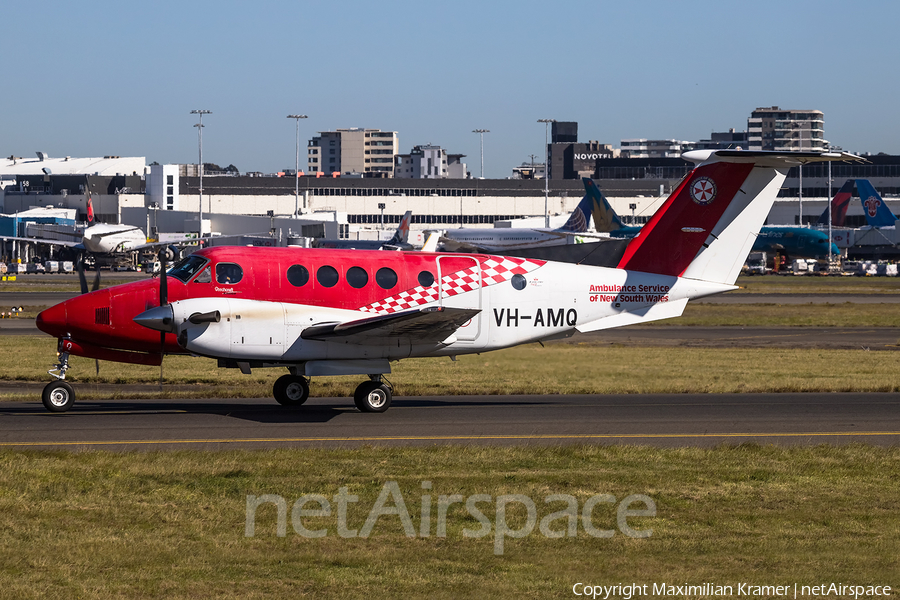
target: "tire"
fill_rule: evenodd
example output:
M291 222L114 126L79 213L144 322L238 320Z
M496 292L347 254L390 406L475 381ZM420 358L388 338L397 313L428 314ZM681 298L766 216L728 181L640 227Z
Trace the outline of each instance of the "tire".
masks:
M291 375L285 375L277 379L273 387L273 394L276 401L280 404L286 406L300 406L309 398L309 385L307 380L303 377Z
M392 398L392 394L389 387L379 382L373 381L367 381L358 386L354 395L354 403L361 412L374 412L378 413L386 411L390 406Z
M74 405L75 399L75 393L71 385L64 381L60 380L49 383L43 390L42 395L42 401L46 409L52 412L63 412L67 411Z

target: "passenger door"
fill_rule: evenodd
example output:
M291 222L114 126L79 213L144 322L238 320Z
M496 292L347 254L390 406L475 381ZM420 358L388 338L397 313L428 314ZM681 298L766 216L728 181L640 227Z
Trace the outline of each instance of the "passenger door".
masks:
M457 308L482 309L482 291L481 268L480 263L477 258L469 256L438 256L437 262L439 297L439 305ZM461 342L473 342L479 337L481 329L481 312L468 322L458 329L456 333L457 340Z

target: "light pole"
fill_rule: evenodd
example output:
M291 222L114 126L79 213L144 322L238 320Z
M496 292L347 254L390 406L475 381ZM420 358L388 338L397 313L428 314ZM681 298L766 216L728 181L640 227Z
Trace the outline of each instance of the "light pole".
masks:
M549 229L549 210L548 206L549 188L549 140L548 136L549 132L549 124L557 121L554 119L538 119L538 122L545 123L545 176L545 227Z
M289 118L293 118L296 122L296 152L295 175L295 208L294 215L296 218L299 214L299 120L308 118L307 115L295 114L291 114L286 117Z
M205 114L211 114L211 110L200 109L192 110L190 114L197 114L199 122L193 126L198 128L199 146L199 229L198 233L201 238L203 237L203 212L202 207L203 185L203 172L202 149L202 116Z
M490 131L486 129L476 129L472 132L480 134L481 152L481 178L484 179L484 153L483 138L484 134Z
M827 199L828 215L828 274L830 275L832 271L832 262L833 258L832 251L833 238L832 223L832 208L831 204L832 192L832 180L831 161L828 161L828 195ZM827 151L832 152L833 150L830 145Z

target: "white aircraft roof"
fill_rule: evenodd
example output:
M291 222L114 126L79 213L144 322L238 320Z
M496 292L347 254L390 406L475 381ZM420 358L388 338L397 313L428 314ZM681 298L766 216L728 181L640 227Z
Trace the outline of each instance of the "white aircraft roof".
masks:
M20 219L24 219L38 217L51 217L75 220L77 211L76 209L49 207L37 207L16 213L4 215L9 217L16 216Z
M86 158L66 157L41 159L37 157L29 158L18 157L14 160L9 157L2 157L0 161L0 175L38 175L43 174L43 168L48 169L52 175L76 175L80 174L91 175L95 174L110 176L118 174L129 175L135 172L139 175L143 175L146 167L146 157L118 157Z

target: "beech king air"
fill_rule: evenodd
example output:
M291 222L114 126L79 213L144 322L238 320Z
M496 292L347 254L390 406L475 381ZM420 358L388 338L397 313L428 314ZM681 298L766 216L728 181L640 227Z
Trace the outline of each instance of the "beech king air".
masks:
M65 381L69 355L139 364L160 364L164 354L190 354L217 359L219 367L236 368L247 374L254 368L281 367L289 371L274 383L273 395L281 405L300 405L308 398L310 377L333 375L368 375L355 391L354 402L362 412L382 412L391 404L392 388L383 376L391 372L390 362L410 357L437 357L476 353L681 315L689 300L736 289L734 283L790 167L818 161L857 159L846 153L784 153L723 150L685 153L696 166L630 243L615 268L498 255L279 248L215 247L196 251L159 278L120 285L82 295L42 311L36 319L39 329L58 338L59 362L50 373L57 378L43 389L43 403L50 411L67 411L75 401L74 389Z

